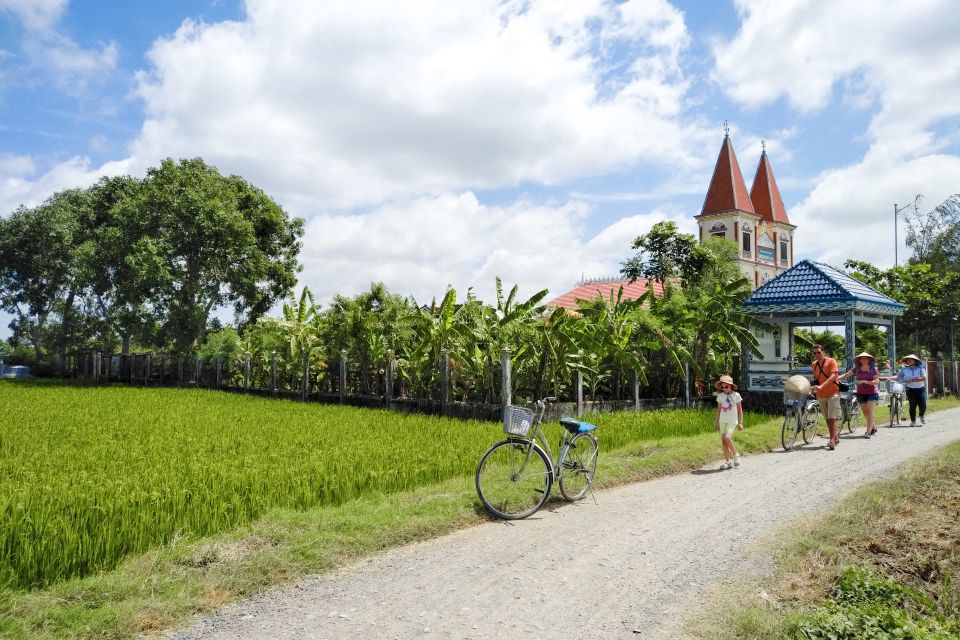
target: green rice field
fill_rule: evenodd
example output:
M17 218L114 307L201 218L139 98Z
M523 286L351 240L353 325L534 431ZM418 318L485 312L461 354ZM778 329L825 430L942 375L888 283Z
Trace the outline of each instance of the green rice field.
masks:
M218 392L156 388L94 387L44 382L0 381L0 589L31 589L112 568L126 556L166 544L175 538L204 536L236 528L277 507L300 509L340 504L365 494L396 492L457 477L472 484L474 467L485 448L502 437L500 424L249 397ZM713 411L682 411L606 414L590 418L600 425L601 469L603 453L633 442L713 431ZM748 425L763 418L746 415Z

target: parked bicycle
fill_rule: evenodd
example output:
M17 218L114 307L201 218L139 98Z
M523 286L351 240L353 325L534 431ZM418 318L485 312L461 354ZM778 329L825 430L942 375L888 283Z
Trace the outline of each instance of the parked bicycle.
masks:
M905 420L903 409L903 405L904 387L903 383L893 380L887 380L888 405L890 417L890 421L889 426L900 425L901 421Z
M784 403L786 407L784 420L782 428L781 440L784 450L789 450L793 448L798 437L801 433L805 444L812 444L819 428L821 411L818 401L811 395L798 398L793 397L785 392L784 397Z
M555 402L556 398L545 398L536 402L538 414L524 407L507 406L504 418L504 428L507 438L491 446L482 456L476 469L476 489L482 503L492 514L505 519L519 519L527 517L539 510L547 500L554 482L558 483L561 494L568 501L581 500L590 488L595 474L598 456L598 442L592 431L596 429L596 425L570 418L560 418L563 432L558 445L558 458L554 461L548 440L542 429L543 416L549 402Z
M850 434L854 433L857 428L862 424L863 418L860 406L856 396L856 393L852 391L841 392L841 401L842 413L839 426L838 431L845 427Z

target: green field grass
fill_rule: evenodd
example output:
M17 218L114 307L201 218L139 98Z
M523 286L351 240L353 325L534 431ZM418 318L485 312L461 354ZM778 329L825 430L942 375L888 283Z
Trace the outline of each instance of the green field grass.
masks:
M0 588L30 589L115 567L123 558L183 538L196 538L230 530L276 508L304 509L342 504L363 496L394 493L472 474L481 453L501 436L498 423L453 420L375 410L270 400L216 392L159 388L95 387L53 383L4 381L0 383ZM676 410L598 415L590 418L600 425L603 452L641 443L713 432L712 411ZM551 440L556 441L560 427L550 427ZM761 418L747 415L748 426Z

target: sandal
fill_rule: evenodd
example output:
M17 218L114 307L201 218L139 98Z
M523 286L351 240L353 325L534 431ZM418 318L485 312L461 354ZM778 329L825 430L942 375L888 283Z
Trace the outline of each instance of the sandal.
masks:
M834 450L836 445L835 444L833 441L830 441L827 446L828 450Z

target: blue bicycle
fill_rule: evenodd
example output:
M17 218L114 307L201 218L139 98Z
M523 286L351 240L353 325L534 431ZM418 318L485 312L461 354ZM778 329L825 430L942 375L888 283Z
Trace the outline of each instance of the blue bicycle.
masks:
M495 516L505 519L522 519L534 514L546 503L554 482L558 483L562 496L569 501L581 500L590 488L595 474L598 456L598 442L592 432L597 428L594 424L569 418L561 418L560 423L564 429L558 445L558 458L554 464L550 445L541 427L546 405L556 398L545 398L536 403L538 414L524 407L507 406L504 418L504 429L508 437L490 447L481 457L476 472L476 489L482 503Z

